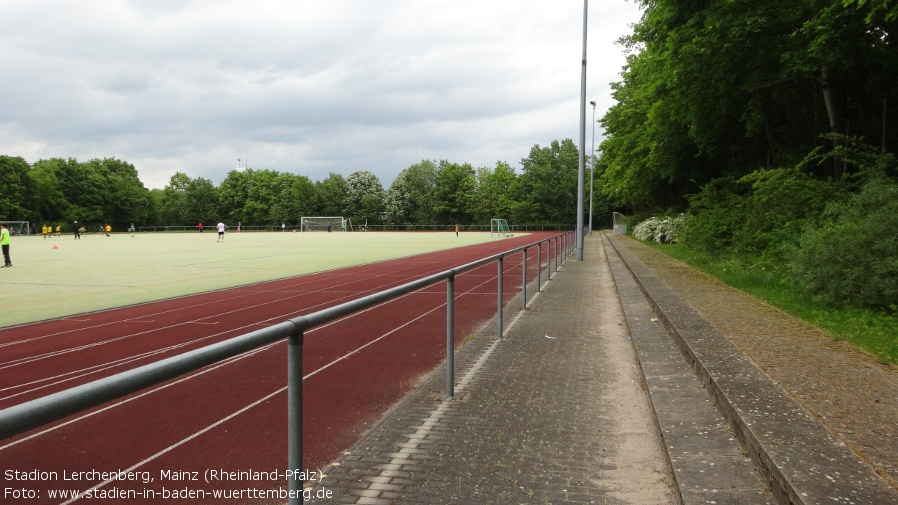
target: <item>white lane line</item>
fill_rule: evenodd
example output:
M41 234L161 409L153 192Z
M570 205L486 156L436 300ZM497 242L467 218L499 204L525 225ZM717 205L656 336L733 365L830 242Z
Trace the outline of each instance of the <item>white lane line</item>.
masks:
M283 342L276 342L209 367L200 372L101 409L0 447L0 451L97 414L180 383L261 352ZM146 459L131 466L126 471L131 471L155 459L188 442L243 413L288 389L283 387L215 422ZM415 318L321 367L303 376L303 380L311 377L383 339L401 329L444 307L446 303L442 303ZM312 329L308 333L312 332L351 318L359 314L369 311L418 292L414 292L352 314L346 317ZM477 288L493 280L489 279L467 291L456 295L456 299L468 295ZM472 373L470 369L459 385L463 389L470 380ZM114 481L108 480L96 485L85 492L98 489ZM489 353L479 359L477 369L481 366L492 352L490 349ZM524 313L520 311L507 328L511 328ZM66 505L78 500L80 495L61 504ZM535 300L539 295L538 291L531 300ZM496 348L497 340L489 349Z
M193 323L198 325L202 321L224 315L258 308L317 293L328 292L335 287L366 281L396 274L377 273L379 274L359 279L349 279L341 284L330 285L321 289L300 292L294 295L283 297L267 302L244 306L237 309L200 318L194 320L136 333L125 335L102 341L17 359L7 362L0 362L0 369L24 363L30 363L38 360L78 351L136 336L146 335L155 331L165 330ZM80 332L121 323L123 321L112 321L88 327L62 331L33 338L10 342L0 343L0 347L8 346L31 342L54 336ZM324 305L336 303L353 296L361 296L373 290L364 290L360 291L347 291L345 296L339 297L302 308L305 312ZM222 300L216 300L139 316L141 319L186 310L191 310L204 305L219 304ZM258 295L259 290L252 292L230 297L223 300L232 300ZM282 291L281 289L260 291L266 293L274 293ZM392 285L388 283L379 289L384 289ZM278 317L291 317L289 313ZM420 265L410 265L407 270ZM348 275L340 275L336 277L352 277ZM262 321L270 321L278 318L270 318ZM295 311L291 314L298 315L300 311ZM69 320L77 319L63 318Z
M188 380L195 378L208 372L236 362L245 358L259 353L283 342L284 341L273 343L210 366L196 373L184 377L168 384L148 390L138 395L105 407L23 438L14 442L0 446L0 451L74 423L88 418L100 413L149 395ZM422 314L372 341L371 341L319 368L305 375L303 380L313 376L380 340L406 326L445 306L445 302ZM364 313L415 293L413 292L364 310L349 315L333 322L313 328L305 333L311 333L348 319L358 314ZM467 295L477 287L460 294L457 298Z
M180 379L146 391L137 395L115 403L46 429L10 443L0 446L0 451L2 451L29 440L31 440L61 428L75 423L120 406L163 390L212 371L253 355L277 344L275 343L221 362L190 375L185 376Z
M406 442L399 447L389 462L381 465L381 472L378 476L388 478L398 476L398 472L409 467L409 461L415 461L420 451L419 445L428 443L427 437L431 435L453 405L454 398L444 398L418 425L411 427L412 433L406 436ZM483 351L477 360L466 372L454 387L456 393L463 393L474 380L478 377L478 373L502 341L496 339ZM521 310L506 327L504 331L510 331L524 314ZM527 303L535 302L539 295L539 290Z
M192 440L224 423L250 409L262 403L288 389L284 387L279 389L251 404L250 404L222 419L213 423L176 443L139 462L124 470L125 473L130 472ZM114 481L111 479L107 479L84 491L85 493L94 491ZM61 503L60 505L67 505L80 499L80 495Z

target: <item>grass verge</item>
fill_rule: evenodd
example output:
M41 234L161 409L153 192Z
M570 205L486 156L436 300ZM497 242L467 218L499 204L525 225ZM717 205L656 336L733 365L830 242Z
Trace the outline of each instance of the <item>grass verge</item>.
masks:
M659 244L652 241L643 243L710 275L733 287L753 295L825 331L838 340L847 341L873 354L880 362L898 364L898 314L851 307L834 307L821 303L810 293L785 281L773 273L737 259L713 256L687 248L680 244Z

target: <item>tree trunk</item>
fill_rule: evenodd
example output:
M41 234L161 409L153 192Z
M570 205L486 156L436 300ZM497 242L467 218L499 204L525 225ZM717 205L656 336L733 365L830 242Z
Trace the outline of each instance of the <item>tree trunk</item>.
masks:
M845 134L843 129L845 124L844 114L843 87L834 74L834 70L830 64L824 63L821 69L821 83L824 101L826 106L831 132L837 134ZM837 155L833 157L833 177L837 180L844 174L844 165L840 156ZM840 145L840 140L836 138L833 141L833 149L837 149Z

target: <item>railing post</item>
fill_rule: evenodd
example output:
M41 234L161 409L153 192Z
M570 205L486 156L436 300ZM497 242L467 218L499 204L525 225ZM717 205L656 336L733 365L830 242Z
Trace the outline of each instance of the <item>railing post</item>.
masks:
M552 239L547 240L547 247L546 268L547 282L551 279L552 263Z
M454 273L447 278L447 313L446 354L447 352L446 363L447 398L454 398Z
M497 285L498 299L497 317L498 325L498 339L502 341L504 332L503 319L503 257L500 256L497 261L498 269L498 287Z
M553 262L552 245L554 239L551 238L546 241L546 276L547 282L551 280L552 262Z
M537 242L537 255L536 259L537 263L536 268L537 291L541 293L541 277L542 273L541 266L541 246L542 242Z
M289 505L298 505L302 503L303 471L303 380L302 351L304 336L304 330L299 330L287 338L288 346L288 477Z
M553 253L552 258L555 263L553 270L552 268L552 273L558 273L558 243L559 237L554 237L552 244L553 245L552 250Z
M522 310L526 310L527 306L527 292L526 288L527 284L527 248L524 248L522 252L523 257L522 264Z
M558 249L561 244L561 235L555 237L555 270L552 271L552 273L557 274L558 272L558 257L561 253Z

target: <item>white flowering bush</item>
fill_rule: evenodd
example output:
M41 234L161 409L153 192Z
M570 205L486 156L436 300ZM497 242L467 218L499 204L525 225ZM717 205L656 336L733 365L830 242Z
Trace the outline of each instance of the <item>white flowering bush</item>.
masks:
M654 241L660 243L672 243L677 242L677 239L686 221L686 214L679 214L681 215L660 219L653 217L643 221L636 225L633 230L633 236L639 240L648 241Z

